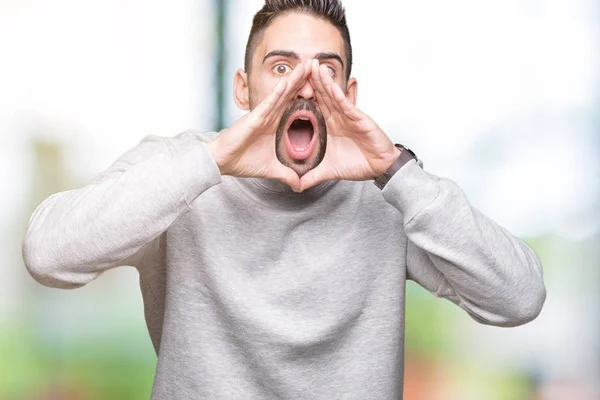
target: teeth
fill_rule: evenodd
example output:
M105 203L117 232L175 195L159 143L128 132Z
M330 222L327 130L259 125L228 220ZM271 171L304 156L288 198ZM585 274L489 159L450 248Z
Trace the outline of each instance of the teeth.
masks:
M306 121L310 120L309 119L308 117L299 117L298 119Z

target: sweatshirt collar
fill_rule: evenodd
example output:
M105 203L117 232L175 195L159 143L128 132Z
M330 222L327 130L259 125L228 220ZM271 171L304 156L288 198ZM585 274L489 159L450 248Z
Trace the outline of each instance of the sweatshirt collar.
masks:
M294 192L292 188L286 184L277 180L271 179L250 178L249 181L257 187L274 192L294 195L309 195L314 196L319 195L336 184L338 181L326 181L312 187L308 189L301 193Z
M318 206L322 204L322 200L330 191L336 187L340 187L340 181L325 181L300 193L296 193L287 185L276 180L253 178L243 178L231 177L234 182L251 198L258 202L267 206L282 209L297 211L306 207Z

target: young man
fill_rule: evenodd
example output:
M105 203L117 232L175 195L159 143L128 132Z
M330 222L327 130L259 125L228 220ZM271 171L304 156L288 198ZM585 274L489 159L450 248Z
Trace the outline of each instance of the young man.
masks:
M235 75L235 102L249 113L219 134L189 130L175 137L148 136L84 188L52 195L34 211L22 250L28 271L39 283L56 288L79 288L111 268L129 264L138 268L148 329L158 356L152 399L396 399L402 397L405 281L411 278L436 295L454 302L480 323L514 327L537 317L546 297L540 261L532 249L471 206L455 182L425 172L419 159L403 146L395 146L374 121L356 108L357 81L350 77L352 51L343 8L337 0L268 0L255 17L247 48L245 69Z

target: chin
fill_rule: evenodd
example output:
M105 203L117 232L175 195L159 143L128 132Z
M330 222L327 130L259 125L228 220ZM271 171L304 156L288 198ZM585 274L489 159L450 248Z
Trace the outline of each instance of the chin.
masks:
M296 160L292 159L288 156L283 158L279 160L284 165L295 171L299 177L301 177L311 170L315 168L320 164L321 160L318 160L315 156L305 160Z

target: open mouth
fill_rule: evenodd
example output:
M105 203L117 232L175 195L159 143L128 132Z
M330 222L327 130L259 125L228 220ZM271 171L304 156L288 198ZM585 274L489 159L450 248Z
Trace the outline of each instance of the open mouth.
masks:
M314 149L318 133L315 127L317 126L315 117L312 112L305 110L300 110L291 115L287 123L286 136L287 148L289 156L296 160L304 160L310 157Z

